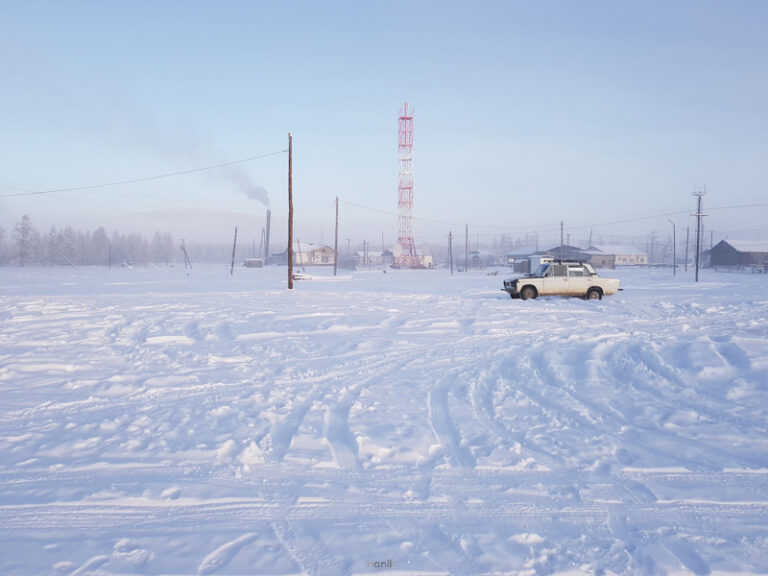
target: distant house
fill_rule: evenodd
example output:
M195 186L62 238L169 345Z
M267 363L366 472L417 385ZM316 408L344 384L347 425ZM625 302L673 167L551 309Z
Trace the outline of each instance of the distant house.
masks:
M387 265L392 263L391 251L387 262L385 259L385 252L367 249L369 250L355 252L355 264L359 267L378 267Z
M417 261L416 267L421 268L433 268L434 264L430 245L427 243L423 243L415 247L416 263ZM403 247L399 244L395 244L392 253L393 262L397 262L399 258L403 255Z
M578 247L565 244L566 245L558 245L546 250L545 254L556 259L581 260L585 260L585 251Z
M647 253L632 246L620 245L596 245L584 252L589 255L589 262L596 267L605 267L612 268L616 266L643 265L648 265L648 257Z
M504 266L511 266L517 268L522 262L524 267L525 266L530 256L536 253L537 249L533 246L522 246L511 250L505 254L505 259Z
M352 270L363 267L388 267L392 265L394 259L392 250L385 249L382 251L374 250L370 250L350 252L340 254L338 264L342 268Z
M294 265L304 266L321 265L333 265L335 261L335 251L328 246L320 246L309 243L294 243L293 250L293 261Z
M613 253L606 253L594 248L584 252L583 260L589 263L596 268L608 268L613 269L616 265L616 255Z
M723 240L710 249L710 260L711 266L715 267L719 266L726 267L762 267L763 269L768 261L768 241Z
M490 254L483 253L477 250L469 251L469 267L475 269L482 269L496 264L496 260L494 256Z

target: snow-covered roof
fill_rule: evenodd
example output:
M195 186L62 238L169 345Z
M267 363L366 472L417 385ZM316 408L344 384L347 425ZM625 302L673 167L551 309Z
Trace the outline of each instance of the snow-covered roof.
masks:
M526 257L535 254L537 251L536 247L532 246L524 246L515 248L506 252L506 256L519 256Z
M629 245L604 245L594 245L590 248L604 254L625 255L646 255L646 252Z
M332 251L332 248L324 245L317 245L312 243L300 242L302 243L294 242L293 247L294 251L303 253L310 252L327 249Z
M565 244L561 246L560 243L552 246L544 251L548 254L557 253L562 249L565 252L583 252L584 250L577 246Z
M739 252L749 252L768 253L768 241L750 240L733 240L727 239L723 241Z

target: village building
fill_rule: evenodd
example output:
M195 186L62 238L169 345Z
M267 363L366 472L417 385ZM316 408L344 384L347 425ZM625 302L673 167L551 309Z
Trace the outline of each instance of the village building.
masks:
M709 251L710 261L710 265L714 267L745 268L752 268L758 271L764 272L768 263L768 241L730 240L722 240Z
M474 250L469 252L469 267L472 269L482 269L496 265L496 258L491 254L480 252L482 251Z
M590 247L584 254L588 257L587 261L595 267L613 268L619 266L648 265L648 254L645 252L632 246L622 245L595 245Z
M536 253L537 250L535 246L520 246L522 247L515 248L507 252L504 257L504 265L507 266L517 267L522 264L527 262L530 256Z
M300 266L333 266L336 256L335 252L331 247L323 245L317 245L309 243L302 243L295 242L293 248L293 264Z
M586 259L585 255L585 251L581 248L571 245L566 244L562 245L558 245L546 250L545 255L550 256L555 259L568 260L578 260L583 261Z
M434 261L431 252L431 248L428 243L424 243L415 247L417 266L419 268L434 268ZM395 262L402 256L403 252L402 246L399 244L395 244L392 253Z

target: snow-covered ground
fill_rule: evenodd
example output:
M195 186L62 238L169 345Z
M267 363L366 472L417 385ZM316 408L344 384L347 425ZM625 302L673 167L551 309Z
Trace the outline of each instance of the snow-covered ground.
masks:
M699 284L681 270L617 269L624 291L600 301L554 298L520 302L500 291L502 275L437 271L341 272L335 279L320 270L286 290L286 268L247 269L225 267L196 269L0 269L0 574L224 574L768 574L768 277L703 271Z

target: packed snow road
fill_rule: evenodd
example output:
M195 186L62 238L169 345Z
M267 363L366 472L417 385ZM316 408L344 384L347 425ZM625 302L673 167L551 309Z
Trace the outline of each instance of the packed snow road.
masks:
M501 289L501 276L425 271L360 272L334 278L319 270L287 291L284 268L238 269L232 277L227 269L5 269L0 269L0 569L1 574L567 574L756 574L768 571L768 277L705 272L697 285L689 275L643 269L616 271L626 291L600 301L556 298L514 302Z

